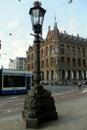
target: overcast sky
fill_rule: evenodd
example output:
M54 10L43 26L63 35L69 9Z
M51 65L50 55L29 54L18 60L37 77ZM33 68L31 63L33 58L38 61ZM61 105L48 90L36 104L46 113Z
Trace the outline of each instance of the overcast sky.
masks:
M33 7L33 4L34 0L20 0L20 3L19 0L0 0L0 38L2 45L1 51L0 66L0 68L2 64L6 69L8 67L9 59L14 59L18 56L19 57L26 57L26 51L28 50L28 46L31 45L32 45L33 40L33 36L30 35L30 33L33 33L32 30L31 22L29 14L29 11L30 7ZM65 30L68 34L72 34L76 36L78 34L82 37L86 38L87 36L87 0L72 0L74 1L70 4L69 5L68 0L41 0L42 6L46 11L43 27L43 37L45 38L46 35L48 30L48 26L50 25L52 31L54 24L54 18L56 15L57 26L58 24L58 29L63 32Z

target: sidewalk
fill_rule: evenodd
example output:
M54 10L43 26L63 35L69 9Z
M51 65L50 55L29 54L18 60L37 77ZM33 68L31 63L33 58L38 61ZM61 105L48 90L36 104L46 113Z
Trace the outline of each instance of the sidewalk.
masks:
M44 124L43 124L39 130L87 130L87 96L84 96L82 97L59 103L56 104L56 111L57 109L59 119L55 121L51 121ZM0 130L36 130L34 129L29 129L31 128L27 129L25 127L25 123L22 119L21 115L17 115L19 116L12 117L7 120L1 121L0 122Z

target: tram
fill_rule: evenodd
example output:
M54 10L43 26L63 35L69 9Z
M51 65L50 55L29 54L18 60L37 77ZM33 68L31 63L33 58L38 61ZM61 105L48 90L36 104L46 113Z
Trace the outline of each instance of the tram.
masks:
M1 70L0 68L0 95L15 94L22 94L27 93L28 90L31 89L32 81L32 72L26 71L13 70L7 69L2 68Z

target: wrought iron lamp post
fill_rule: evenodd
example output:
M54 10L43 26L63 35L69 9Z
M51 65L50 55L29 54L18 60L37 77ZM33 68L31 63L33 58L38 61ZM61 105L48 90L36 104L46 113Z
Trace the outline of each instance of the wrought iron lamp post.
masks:
M34 44L34 53L35 51L34 56L34 65L35 63L34 70L34 84L37 85L35 84L40 84L41 77L40 76L40 38L42 34L42 28L44 17L46 10L41 7L41 3L37 1L35 1L33 5L35 6L31 8L30 9L29 14L30 14L32 26L33 28L33 30L35 34L34 37L35 35Z
M44 17L46 10L41 7L41 3L39 1L35 1L34 3L34 7L30 9L29 13L31 17L31 19L33 30L35 34L34 47L35 48L34 51L34 58L35 62L34 60L35 68L34 77L35 83L34 87L29 91L26 98L25 97L24 110L22 112L23 119L24 117L26 121L26 128L36 128L40 127L41 124L48 121L52 120L56 120L58 118L54 101L53 97L51 96L51 92L48 92L48 91L44 89L42 85L40 85L40 79L41 81L40 74L40 37L42 33L42 26L44 18Z

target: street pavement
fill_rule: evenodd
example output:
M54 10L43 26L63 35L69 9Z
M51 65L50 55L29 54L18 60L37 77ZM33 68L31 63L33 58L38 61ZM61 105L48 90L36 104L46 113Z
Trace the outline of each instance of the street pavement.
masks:
M87 91L86 89L82 91L76 90L72 92L69 92L72 94L68 95L67 93L63 94L62 95L62 100L59 100L59 95L55 95L54 98L55 100L56 110L58 114L58 120L51 121L44 124L43 124L39 130L87 130ZM17 115L6 117L8 118L2 118L2 120L0 120L0 130L32 130L32 129L26 129L25 121L22 118L21 114L15 114ZM77 94L78 94L78 97L74 98ZM63 100L66 98L68 100ZM33 130L36 130L34 128ZM75 95L74 93L75 91Z

